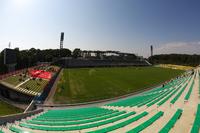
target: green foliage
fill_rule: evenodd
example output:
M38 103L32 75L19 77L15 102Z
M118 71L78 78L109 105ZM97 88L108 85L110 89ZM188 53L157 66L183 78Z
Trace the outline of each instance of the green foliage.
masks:
M73 53L73 57L76 58L81 56L81 50L79 48L75 48L77 49L74 49Z
M0 100L0 116L13 114L20 113L24 110L11 106L13 105L10 105Z
M29 67L34 66L38 63L36 62L49 62L53 61L54 58L63 57L67 57L71 56L71 51L68 49L62 49L60 52L60 49L49 49L43 50L32 48L28 50L23 50L19 51L19 49L15 48L17 59L17 64L16 69L21 69ZM3 56L3 52L1 52L0 55L0 74L6 73L7 72L7 68L4 64L3 60L4 60Z
M184 71L163 68L153 67L117 67L115 68L93 68L71 69L65 69L62 75L61 79L58 84L56 93L54 97L55 103L72 103L85 102L104 99L119 96L133 92L139 91L145 88L153 86L175 77Z
M181 65L196 66L200 64L200 55L194 55L178 54L163 54L159 55L156 55L149 57L149 61L154 64L172 64Z

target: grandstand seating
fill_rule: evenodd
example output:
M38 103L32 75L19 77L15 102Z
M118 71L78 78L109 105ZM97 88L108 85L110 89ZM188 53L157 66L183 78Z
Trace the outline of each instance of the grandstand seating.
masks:
M20 126L23 127L24 127L37 130L52 131L67 131L80 130L89 128L96 127L104 125L115 122L122 119L126 118L135 114L135 112L128 112L130 113L123 114L119 116L106 120L89 124L79 125L78 126L76 125L65 127L67 126L42 126L30 124L24 123L20 123Z
M159 132L160 133L168 133L170 130L175 124L177 120L181 117L183 110L182 109L178 109L171 119L169 121Z
M198 104L197 111L195 116L196 116L191 130L191 133L198 133L200 128L200 104Z
M25 80L27 81L22 82L18 82L18 85L16 86L12 86L15 84L10 85L12 84L8 84L9 82L8 83L4 81L0 83L2 84L9 87L9 88L21 93L30 95L35 96L40 95L42 91L47 84L48 82L47 80L43 80L35 79L36 80L30 79Z
M45 121L49 120L47 121L64 120L64 121L66 120L70 121L75 120L80 120L87 119L103 115L110 114L114 112L118 112L117 111L104 109L102 108L95 107L91 108L84 108L76 110L77 109L65 110L51 110L44 114L39 116L36 118L33 119L36 120Z
M186 83L179 93L169 102L172 104L174 104L182 94L187 86L189 84L187 83Z
M77 109L65 110L51 110L31 120L26 121L19 124L21 127L24 127L32 129L50 131L68 131L85 129L95 127L115 122L122 119L126 118L135 114L135 112L115 111L96 107L92 107L90 108Z
M193 80L188 92L185 97L184 100L188 100L190 97L194 84L194 80Z
M13 126L12 126L8 129L10 129L10 131L18 133L33 133L28 131L27 131L17 128Z
M143 123L129 131L126 133L136 133L140 132L149 126L153 123L158 119L163 116L164 112L161 111L157 113L152 117Z
M52 69L54 70L54 66L47 66L41 65L43 66L38 66L31 68L27 69L30 71L33 71L37 68L37 71L41 72L40 73L40 74L33 78L30 75L26 74L25 76L25 74L27 70L22 70L18 72L14 72L13 74L9 74L8 76L5 76L0 79L0 84L8 88L9 89L22 93L29 96L39 96L42 92L43 90L49 82L51 78L51 77L55 76L55 73L59 71L53 71L49 72L43 71L47 69ZM59 70L59 67L55 67L55 69ZM38 70L38 69L42 69L40 70ZM45 79L42 79L43 78Z
M133 60L135 61L131 60L132 61L128 60L119 60L107 59L103 60L95 59L72 59L66 58L68 59L64 59L61 61L59 61L63 63L60 63L65 65L65 67L95 67L112 66L149 66L149 64L143 60Z
M27 79L27 77L25 77L18 75L15 75L8 77L2 80L2 81L13 85L14 86L15 86L21 83ZM24 80L19 80L22 79Z
M200 95L200 79L199 80L199 97ZM198 76L200 77L200 72L198 70Z
M80 124L84 124L92 122L94 122L102 120L111 118L122 114L126 113L125 111L117 112L119 111L113 111L111 114L107 114L99 116L98 116L88 119L87 118L80 121L80 118L79 121L72 121L72 119L67 120L67 118L65 121L61 121L64 119L57 121L59 122L55 121L47 121L49 120L44 121L32 120L27 121L28 123L42 125L56 126L73 125Z
M140 119L148 114L148 112L144 112L134 117L122 122L115 125L111 126L101 129L90 132L88 133L104 133L109 132L115 130L119 128L121 128L136 121Z
M48 82L47 80L43 80L35 79L36 80L31 79L30 80L21 85L19 88L23 88L29 91L32 91L35 92L38 96L39 94Z
M176 93L182 86L179 86L177 89L173 90L171 94L170 94L157 104L159 106L161 106L163 104Z
M135 106L140 107L144 105L147 105L145 106L149 107L160 101L160 103L157 105L161 105L166 101L179 90L182 84L185 83L188 78L180 78L182 79L177 79L172 82L169 83L164 86L164 88L162 87L160 87L151 91L143 93L140 95L123 100L120 100L116 102L109 104L106 105L109 106L118 106L127 107L125 106L133 107ZM169 96L167 98L162 101L161 102L162 99L166 97L168 94ZM176 88L174 89L175 86L179 86L176 90ZM175 90L174 91L174 92L171 91Z
M60 109L46 110L42 113L35 116L30 117L24 120L17 122L17 124L9 127L10 131L19 133L26 132L31 133L30 131L36 132L39 130L42 132L52 131L50 132L61 131L59 132L68 131L73 131L82 132L81 130L85 130L83 132L94 133L103 133L110 132L116 130L120 130L124 128L129 129L128 133L136 133L148 130L149 126L155 123L154 122L165 119L168 120L164 124L158 131L161 133L166 133L170 131L175 125L178 119L180 119L184 108L175 110L173 115L171 118L159 119L165 114L165 110L158 107L165 105L169 101L174 108L173 104L180 98L180 97L187 88L187 92L184 98L185 100L189 100L192 90L194 87L194 76L188 76L184 77L178 78L169 82L162 87L158 87L149 91L144 92L138 95L127 98L122 100L118 100L115 102L103 105L102 107L92 107L72 109ZM195 120L191 129L191 133L195 133L199 131L200 125L200 103L198 107ZM136 123L136 126L131 127L132 123ZM186 87L190 84L189 88ZM148 119L145 118L148 117Z

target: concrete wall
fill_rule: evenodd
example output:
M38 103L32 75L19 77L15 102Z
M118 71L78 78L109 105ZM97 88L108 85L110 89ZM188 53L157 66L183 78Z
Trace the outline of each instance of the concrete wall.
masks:
M30 103L34 97L21 93L9 88L10 87L5 86L1 84L0 85L0 95L6 98L12 100L10 101L14 101L20 103Z
M13 122L17 120L20 120L25 118L39 113L43 111L43 109L39 109L39 110L32 111L24 113L17 114L5 116L1 116L0 119L0 125L4 125L4 124Z

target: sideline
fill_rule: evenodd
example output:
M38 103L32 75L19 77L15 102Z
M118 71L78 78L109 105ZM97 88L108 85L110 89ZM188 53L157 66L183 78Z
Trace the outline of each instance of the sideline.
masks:
M53 98L57 88L56 88L59 80L60 80L62 72L63 74L63 69L62 67L55 81L54 80L54 84L52 86L50 90L51 90L48 95L44 102L44 104L53 104Z
M170 81L171 80L166 80L168 81L165 81L157 85L150 87L134 92L124 95L112 98L100 100L88 102L81 103L67 104L36 104L37 108L42 108L46 109L53 108L60 108L58 109L67 108L65 107L70 108L76 108L96 106L100 106L114 102L118 100L128 99L129 98L139 95L144 92L147 92L151 90L162 86L162 84ZM174 79L173 77L172 79Z

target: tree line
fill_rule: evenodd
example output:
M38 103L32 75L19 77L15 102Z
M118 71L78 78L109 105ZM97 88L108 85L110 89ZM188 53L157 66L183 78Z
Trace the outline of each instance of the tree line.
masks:
M197 54L192 55L182 54L162 54L160 55L155 55L148 58L149 62L153 64L172 64L181 65L192 66L196 66L200 64L200 55L195 55Z
M16 69L21 69L26 68L37 65L37 62L51 62L59 58L60 57L71 57L76 58L81 56L81 50L78 48L77 48L72 51L68 49L61 49L63 50L57 49L48 49L42 50L33 48L26 50L20 50L17 48L15 48L16 55L17 61ZM155 55L148 58L149 62L153 64L172 64L181 65L196 66L200 64L200 55L196 55L178 54L163 54L159 55ZM4 57L3 50L0 55L0 74L5 73L7 72L7 68L4 64Z
M15 48L16 55L17 61L16 69L21 69L29 67L34 66L38 63L36 62L50 62L60 57L72 57L76 58L80 56L81 52L82 51L78 48L77 48L72 51L68 49L61 49L63 50L57 49L48 49L42 50L33 48L26 50L20 50L17 48ZM0 74L6 73L7 72L7 68L4 64L4 55L3 50L0 55Z

